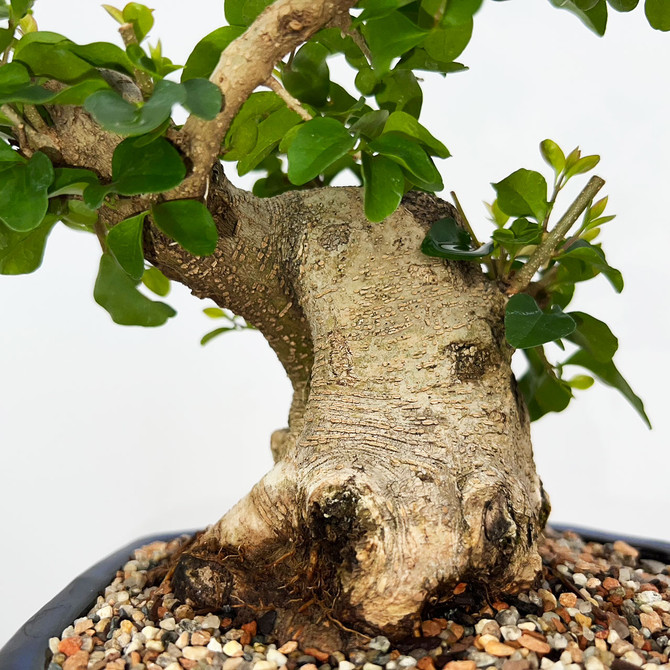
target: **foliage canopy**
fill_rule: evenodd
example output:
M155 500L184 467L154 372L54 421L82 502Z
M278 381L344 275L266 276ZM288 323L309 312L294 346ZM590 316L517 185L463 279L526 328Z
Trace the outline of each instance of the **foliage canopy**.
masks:
M162 298L169 292L169 281L144 261L142 231L151 222L190 253L200 256L214 252L218 234L211 215L200 199L173 199L169 192L183 182L190 170L168 136L177 126L171 115L177 105L203 120L215 120L225 103L217 86L209 81L223 50L243 33L270 2L263 0L225 0L227 24L207 34L195 46L183 67L163 55L160 40L153 46L146 41L155 20L151 9L134 1L121 8L103 5L120 27L124 46L103 42L80 45L59 34L39 30L33 15L33 0L0 0L0 18L8 22L0 31L0 173L0 274L32 273L40 265L49 233L58 222L97 235L102 252L94 296L118 324L158 327L176 313L171 307L138 291L139 282ZM445 187L435 161L450 157L447 147L420 122L423 97L420 79L422 71L451 75L468 69L459 60L472 35L475 17L484 0L360 0L347 26L323 28L275 66L272 90L252 92L233 120L220 147L220 160L235 163L239 174L258 172L253 194L267 198L292 189L328 186L345 171L363 186L365 215L378 223L394 212L408 190L439 192ZM624 288L621 273L609 265L599 240L601 228L615 217L606 211L607 197L595 200L596 189L586 190L581 208L574 217L569 211L553 226L557 199L568 182L595 169L599 156L567 152L547 138L539 148L552 173L549 180L537 170L521 168L493 185L496 197L489 206L493 228L490 240L478 241L461 209L461 221L447 218L434 222L421 248L426 255L477 263L510 294L505 321L508 343L525 353L529 366L520 383L533 419L566 408L575 390L589 387L595 379L619 389L648 423L642 404L612 362L618 342L605 323L584 312L566 312L577 285L602 273L618 293ZM55 105L80 105L106 130L123 138L114 151L111 179L102 180L91 170L54 165L45 152L20 152L19 120L37 133L50 125L50 108ZM638 7L638 0L549 0L551 4L575 14L595 34L604 35L609 11L628 12ZM109 229L97 218L100 209L141 195L146 208ZM644 12L652 29L670 31L670 0L644 0ZM328 62L339 55L352 69L355 88L347 89L332 79ZM207 314L226 323L202 338L203 344L219 334L247 326L227 311L210 308ZM136 82L137 98L121 94L110 81L109 70ZM564 360L550 362L545 346L550 343ZM568 378L565 368L581 367L582 373Z

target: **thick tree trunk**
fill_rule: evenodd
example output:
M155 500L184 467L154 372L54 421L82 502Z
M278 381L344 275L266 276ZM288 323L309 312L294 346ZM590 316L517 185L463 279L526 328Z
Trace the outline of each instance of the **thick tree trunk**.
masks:
M209 203L226 202L226 216L235 220L229 240L223 233L218 256L229 258L222 271L214 256L211 273L189 273L175 250L154 237L153 261L167 273L186 281L198 295L206 295L242 314L265 333L293 381L296 393L289 429L273 439L277 464L250 493L183 555L172 581L178 595L201 606L246 605L294 612L310 603L312 620L342 622L366 632L400 637L410 633L424 607L446 598L458 581L481 582L490 590L509 589L534 579L541 564L535 545L546 516L546 501L533 462L528 418L509 365L512 353L503 336L504 294L471 263L447 262L421 255L420 245L428 224L448 212L448 205L418 193L382 224L365 220L359 189L343 188L290 193L262 202L238 192L225 181L212 191ZM249 259L262 255L262 262L246 265L250 276L272 266L264 285L265 307L248 298L245 304L220 288L240 261L240 247ZM255 246L249 246L248 230L263 231ZM232 225L219 219L220 228L230 231ZM298 349L303 355L297 370L295 364Z

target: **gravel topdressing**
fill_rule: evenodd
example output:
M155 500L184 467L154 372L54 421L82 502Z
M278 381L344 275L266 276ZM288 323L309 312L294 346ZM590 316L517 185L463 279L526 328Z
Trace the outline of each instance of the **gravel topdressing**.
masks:
M236 628L225 612L200 615L168 593L160 599L155 594L165 561L181 546L182 540L152 543L135 551L88 613L49 641L49 670L281 670L411 670L474 670L478 668L498 668L505 670L556 669L670 669L670 565L640 557L638 550L622 541L611 544L586 543L574 533L549 533L540 548L544 563L543 579L537 588L483 604L466 583L455 586L453 600L417 627L415 641L394 647L386 638L362 639L358 648L345 652L303 648L294 639L280 645L272 636L272 613Z

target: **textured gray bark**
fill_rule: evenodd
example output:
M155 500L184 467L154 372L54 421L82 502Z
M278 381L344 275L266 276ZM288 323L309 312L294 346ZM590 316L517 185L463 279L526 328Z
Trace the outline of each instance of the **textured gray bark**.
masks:
M288 429L273 437L277 466L241 502L200 538L184 557L173 581L181 596L212 607L227 601L282 609L313 603L310 617L398 637L410 633L422 609L443 599L458 581L480 581L490 590L507 589L533 580L541 564L535 545L547 512L533 462L528 418L509 365L512 351L503 338L504 295L474 264L444 261L422 255L419 246L430 222L449 212L449 206L427 195L414 195L393 216L375 225L364 218L359 188L333 188L290 193L262 202L222 182L209 195L222 234L219 249L211 260L193 258L191 268L185 253L154 238L151 260L171 276L245 317L265 333L297 390ZM247 291L238 290L241 272L247 273Z

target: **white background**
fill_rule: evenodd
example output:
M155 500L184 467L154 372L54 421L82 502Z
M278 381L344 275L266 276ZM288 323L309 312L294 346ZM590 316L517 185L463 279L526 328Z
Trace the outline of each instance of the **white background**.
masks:
M169 299L181 314L159 330L117 327L91 297L97 264L96 239L59 227L50 238L43 267L32 276L0 278L0 476L0 645L36 610L79 573L111 551L140 536L160 531L196 528L214 521L270 467L269 433L284 424L290 397L289 384L274 356L258 333L230 334L201 349L197 340L214 324L200 312L205 305L177 287ZM502 3L486 2L476 21L474 38L462 58L471 71L427 82L424 123L447 144L454 156L440 165L448 190L455 190L479 231L487 230L482 200L492 198L491 185L520 166L547 171L536 147L547 136L568 150L579 144L585 152L603 155L597 172L606 179L612 211L619 217L605 228L604 240L610 263L624 271L628 286L618 297L602 277L583 288L574 304L607 321L621 341L616 363L645 402L655 429L651 433L618 393L600 387L585 392L563 415L546 417L532 428L538 468L553 501L553 520L670 540L670 434L668 338L669 171L667 161L670 148L668 76L670 36L650 29L640 7L630 15L611 14L607 37L599 40L574 17L539 0L518 0ZM200 37L222 24L222 1L154 2L156 21L152 42L160 35L165 53L181 64ZM79 43L115 39L115 22L92 0L39 1L35 10L40 29L60 31Z

